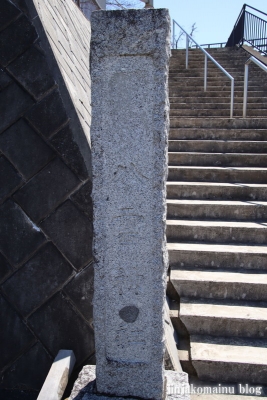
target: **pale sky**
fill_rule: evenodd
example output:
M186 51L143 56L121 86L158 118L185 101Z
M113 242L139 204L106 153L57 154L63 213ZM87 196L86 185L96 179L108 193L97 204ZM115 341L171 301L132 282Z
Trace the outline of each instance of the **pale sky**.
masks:
M190 33L190 29L193 23L196 22L197 29L194 35L194 39L200 44L203 44L215 42L226 42L230 34L243 5L245 1L235 0L154 0L154 8L168 8L170 11L171 18L176 20L182 27ZM249 0L249 5L267 13L267 0ZM267 21L267 16L265 18Z

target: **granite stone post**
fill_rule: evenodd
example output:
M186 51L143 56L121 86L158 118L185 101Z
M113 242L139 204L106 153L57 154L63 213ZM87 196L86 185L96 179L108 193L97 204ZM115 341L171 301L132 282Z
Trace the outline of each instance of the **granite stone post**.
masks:
M119 396L127 396L161 400L164 396L164 306L167 259L165 232L165 185L167 173L168 99L168 64L170 52L170 20L168 10L164 9L147 10L103 11L93 12L92 19L91 61L92 95L92 124L91 128L94 219L95 292L94 297L94 317L96 356L96 384L98 393Z

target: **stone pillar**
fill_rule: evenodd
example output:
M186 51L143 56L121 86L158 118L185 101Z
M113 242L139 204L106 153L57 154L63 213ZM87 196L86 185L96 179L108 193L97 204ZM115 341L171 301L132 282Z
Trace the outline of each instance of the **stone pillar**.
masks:
M170 20L168 10L164 9L146 10L96 11L92 16L91 66L92 88L92 124L91 128L94 218L95 293L94 298L94 318L96 353L96 381L98 393L120 396L131 396L149 399L162 399L164 395L164 306L167 259L165 232L165 185L167 173L167 148L168 122L168 63L170 52Z

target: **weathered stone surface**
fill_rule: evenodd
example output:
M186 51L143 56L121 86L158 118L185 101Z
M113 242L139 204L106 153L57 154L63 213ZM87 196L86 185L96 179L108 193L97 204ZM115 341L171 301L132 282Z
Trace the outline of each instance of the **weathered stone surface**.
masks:
M42 100L35 105L26 115L31 124L42 134L46 137L49 137L58 130L59 130L62 125L67 122L67 116L59 92L55 90L49 94Z
M70 396L68 400L106 400L111 398L103 395L96 395L96 371L94 365L85 365L79 375L75 383ZM188 379L188 375L183 372L165 371L164 375L166 380L166 392L164 397L163 395L163 399L170 400L190 400L189 388ZM122 400L122 398L118 397L112 397L116 400Z
M82 400L83 396L87 393L88 394L93 394L95 389L96 369L95 365L85 365L79 374L78 378L77 379L74 384L69 400Z
M12 268L8 262L2 254L0 252L0 282L4 279L12 272Z
M22 183L22 179L18 172L6 158L7 157L1 156L0 159L0 202L4 201L6 197L10 194Z
M80 311L87 320L92 326L93 316L93 306L92 301L93 297L94 279L93 265L89 265L89 266L85 268L73 278L69 284L64 288L64 293L66 293L73 303L78 307Z
M165 375L167 383L166 388L166 398L169 400L190 400L190 393L188 379L188 374L183 372L169 371L165 371Z
M73 269L52 243L48 243L40 249L36 255L32 258L9 279L3 284L3 289L9 299L24 316L26 316L43 303L57 291L71 275L73 273Z
M45 379L51 365L52 359L42 345L38 342L14 362L7 370L4 374L1 382L0 386L11 389L20 388L31 390L39 391ZM7 396L6 399L10 399ZM28 396L26 399L28 400ZM36 393L35 398L36 400Z
M43 218L58 205L65 200L68 195L80 184L79 180L67 166L57 157L55 160L51 161L48 165L17 192L14 196L15 200L18 202L31 218L32 220L36 222Z
M45 242L45 237L38 227L34 224L16 203L11 200L7 200L0 208L0 218L1 222L0 227L0 250L5 256L11 264L15 265L20 264L28 259L41 244Z
M94 222L95 289L94 302L94 322L96 338L97 392L119 396L132 396L151 399L162 399L164 380L163 360L164 352L164 304L167 258L165 232L165 184L167 172L168 96L167 82L168 74L170 19L167 9L153 10L134 10L105 12L99 11L92 15L91 65L93 118L91 130L92 150Z
M20 355L22 351L28 348L35 342L35 338L30 331L24 324L19 317L17 313L13 310L2 296L0 296L0 326L2 327L0 330L0 351L1 355L0 360L0 369L1 369L11 362L18 356Z
M31 97L15 83L12 83L2 90L0 94L0 113L1 117L0 122L0 133L19 118L24 112L30 108L33 103L33 101Z
M78 364L79 364L92 354L94 346L94 335L92 330L89 326L75 310L71 304L60 294L57 294L47 303L36 311L29 319L29 324L45 346L51 353L55 357L59 350L64 348L73 350Z
M28 19L23 15L20 17L0 33L0 46L1 50L0 57L0 65L5 66L19 55L23 53L27 48L35 42L38 36L33 26Z
M20 14L20 10L13 5L10 1L6 0L2 0L0 3L0 30L4 29L8 24Z
M17 123L13 125L3 133L0 136L0 149L16 167L23 176L28 179L35 174L50 161L54 154L53 150L49 147L39 135L35 133L31 127L21 118Z
M92 225L86 216L70 201L67 201L61 206L41 224L42 229L49 235L57 246L72 264L78 270L87 265L92 259Z
M78 175L81 180L86 180L89 174L85 163L79 148L79 146L76 141L72 131L69 125L67 125L61 130L56 134L52 138L51 142L55 148L59 153L70 168Z
M31 93L37 99L44 94L56 84L50 72L45 58L43 54L36 47L32 47L24 53L9 65L7 69L25 89Z
M92 221L93 215L93 207L91 195L92 189L92 183L93 182L89 181L78 190L71 198L74 203L86 214L88 218Z

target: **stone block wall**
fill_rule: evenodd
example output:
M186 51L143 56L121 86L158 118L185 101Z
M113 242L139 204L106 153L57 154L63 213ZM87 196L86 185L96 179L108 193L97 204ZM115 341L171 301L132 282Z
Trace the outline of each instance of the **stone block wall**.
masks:
M39 390L59 349L72 349L77 359L77 366L94 361L94 336L92 324L93 269L92 262L92 229L91 176L89 135L90 119L90 87L89 62L90 24L72 0L1 0L0 7L0 215L0 388L23 388Z

